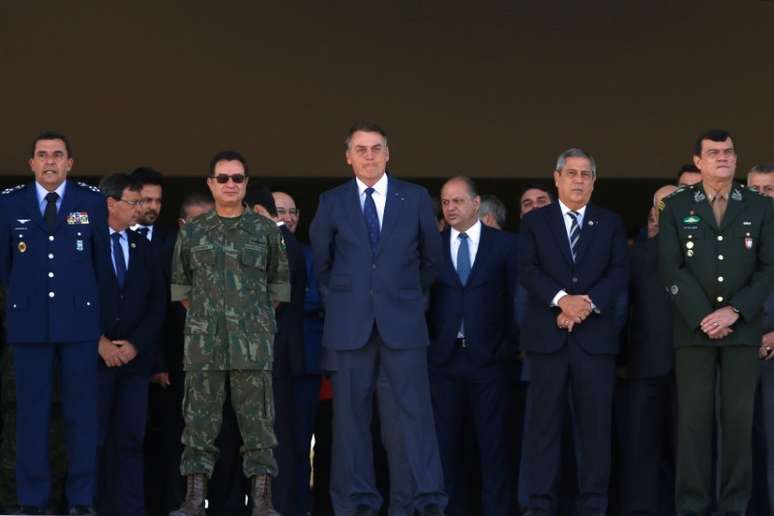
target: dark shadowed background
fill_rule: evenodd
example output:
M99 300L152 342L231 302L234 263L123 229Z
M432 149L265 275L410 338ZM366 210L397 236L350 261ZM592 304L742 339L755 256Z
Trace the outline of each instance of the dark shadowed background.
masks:
M184 189L200 183L185 178L204 175L209 158L223 147L237 148L247 156L254 173L297 196L307 222L313 214L318 191L351 175L344 163L342 140L346 128L356 119L378 119L389 132L393 170L402 177L418 179L436 192L442 177L463 173L480 179L483 193L497 193L513 211L519 186L527 178L548 177L558 152L577 145L597 155L600 179L594 199L622 212L631 226L643 219L652 191L690 159L690 145L699 131L718 126L731 130L740 153L740 176L755 162L774 160L770 129L774 75L771 38L774 3L758 0L701 2L656 0L645 2L547 0L470 2L383 1L207 2L200 0L157 2L58 2L42 0L0 2L0 55L3 107L0 128L0 173L6 176L26 174L30 140L44 128L65 132L74 143L77 175L94 176L146 164L177 178L168 186L164 217L170 221Z

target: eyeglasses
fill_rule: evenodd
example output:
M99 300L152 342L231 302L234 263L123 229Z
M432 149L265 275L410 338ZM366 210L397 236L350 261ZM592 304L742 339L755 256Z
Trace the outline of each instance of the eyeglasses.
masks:
M300 214L300 209L294 208L288 208L290 209L283 208L279 208L278 206L277 211L278 215L283 216L281 215L286 215L299 216Z
M129 205L133 207L140 206L143 204L143 200L131 200L131 201L123 199L116 199L119 201L124 202Z
M222 184L226 184L230 179L236 184L240 184L244 182L247 176L243 174L235 174L231 175L225 174L220 174L213 176L208 176L214 179L217 183Z

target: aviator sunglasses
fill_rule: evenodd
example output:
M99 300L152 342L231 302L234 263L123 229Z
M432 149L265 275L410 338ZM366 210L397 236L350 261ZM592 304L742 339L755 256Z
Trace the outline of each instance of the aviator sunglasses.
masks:
M214 179L217 183L222 184L226 184L230 179L236 184L240 184L244 182L247 176L243 174L235 174L231 175L225 174L219 174L212 176L214 175L208 176Z

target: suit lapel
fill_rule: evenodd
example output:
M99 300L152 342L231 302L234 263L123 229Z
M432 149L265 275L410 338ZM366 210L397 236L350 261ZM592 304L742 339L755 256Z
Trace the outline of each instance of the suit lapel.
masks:
M598 222L594 217L595 211L593 206L590 202L587 206L583 219L578 246L576 253L576 264L580 262L585 256L588 250L591 246L595 235Z
M403 211L402 206L404 199L401 195L400 189L397 182L388 177L388 183L386 199L378 250L377 254L381 251L384 241L388 239L391 232L395 228L400 217L401 212Z
M473 284L477 276L481 274L479 271L486 267L486 263L490 256L491 252L491 232L497 230L492 230L481 223L481 228L476 256L472 266L470 274L468 278L467 285Z
M739 187L735 183L731 189L727 203L727 207L721 224L721 228L723 231L732 225L735 220L744 210L745 206L744 199L744 195Z
M46 233L48 230L40 210L40 206L37 197L36 187L34 183L28 188L27 196L28 200L24 204L29 208L28 217L34 222L32 223L39 225Z
M446 227L441 233L442 244L444 256L444 264L446 272L455 284L462 287L462 285L453 263L451 255L450 236L451 232L449 227Z
M569 241L561 209L558 202L553 202L549 207L545 208L549 226L554 236L557 246L567 262L571 265L574 264L570 252Z
M346 212L346 220L351 221L355 231L357 233L356 237L357 241L361 241L368 242L368 232L366 226L364 217L360 203L358 188L354 178L350 183L344 203L344 208Z

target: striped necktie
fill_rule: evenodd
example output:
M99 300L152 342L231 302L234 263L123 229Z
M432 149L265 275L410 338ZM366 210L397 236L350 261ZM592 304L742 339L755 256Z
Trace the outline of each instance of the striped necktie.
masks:
M577 246L580 236L580 227L578 221L579 213L574 211L570 211L566 213L571 219L571 225L569 238L571 254L574 262L576 260Z

